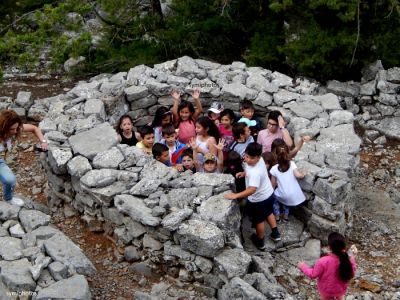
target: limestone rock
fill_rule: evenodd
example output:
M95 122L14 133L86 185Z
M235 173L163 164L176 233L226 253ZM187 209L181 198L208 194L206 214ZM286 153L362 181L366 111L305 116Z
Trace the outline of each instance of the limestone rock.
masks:
M164 217L161 223L163 227L171 231L174 231L178 229L181 223L189 217L193 212L192 210L188 208L184 208L175 212L173 212Z
M93 166L98 169L105 169L103 168L112 169L117 169L120 163L123 162L124 158L123 154L121 152L118 148L114 147L114 148L100 152L93 158Z
M349 97L357 97L359 94L360 88L358 85L350 83L341 82L334 80L328 81L327 88L328 91L340 96Z
M199 211L200 215L203 220L210 221L216 224L220 228L224 230L231 231L238 231L240 227L241 221L241 216L238 203L235 201L227 201L223 196L223 194L219 194L211 197L205 201L202 202Z
M118 172L117 170L109 169L102 169L100 170L91 170L85 173L85 174L80 180L83 184L89 187L99 188L101 187L105 187L111 184L117 180Z
M343 180L336 180L331 182L327 179L318 178L313 188L313 192L320 197L329 203L334 205L344 200L348 192L350 185L347 181Z
M27 232L30 232L41 226L47 226L50 222L51 218L49 215L45 214L40 211L36 210L26 210L24 209L19 212L19 217L22 225Z
M0 221L15 220L17 220L19 211L21 210L21 207L9 204L8 202L4 201L0 201Z
M237 248L233 249L229 249L225 250L214 258L216 265L220 272L227 276L228 280L234 277L240 277L245 275L248 271L249 266L252 260L250 255L242 249Z
M30 107L33 103L33 99L31 98L32 94L31 92L19 91L16 98L15 102L17 105L26 109L29 109Z
M191 79L195 78L202 79L206 78L208 74L204 71L206 70L201 69L195 60L187 56L185 56L177 59L177 66L176 70L175 75Z
M85 175L88 171L92 170L92 167L87 158L83 156L79 155L80 156L75 156L75 157L68 161L67 165L68 173L72 176L81 177Z
M266 300L267 298L262 294L246 282L238 277L234 277L228 284L224 285L222 289L218 290L218 299L223 300L239 299Z
M318 96L313 96L313 100L314 100L319 103L323 108L323 109L327 111L340 110L342 109L340 105L338 97L335 94L329 93L324 95Z
M58 261L71 268L71 267L75 270L80 274L91 276L97 271L94 266L90 261L84 254L80 248L72 242L69 238L62 234L56 234L44 241L44 246L47 253L54 261Z
M337 126L321 129L320 134L317 140L316 148L317 152L322 153L340 152L342 153L355 154L359 152L361 143L361 139L356 135L354 131L353 124L342 124Z
M252 100L257 98L258 92L255 90L251 89L240 83L232 83L230 84L226 84L223 86L221 91L223 95L223 97L237 101L240 101L245 99Z
M143 196L148 196L156 191L162 182L161 180L157 179L152 179L144 178L138 182L135 186L134 185L130 191L131 196L132 195Z
M105 109L103 101L102 101L98 99L90 99L85 102L84 111L84 116L87 117L91 115L93 115L97 118L102 121L105 121L106 115Z
M36 287L36 283L32 278L29 269L31 267L31 263L25 258L21 259L12 261L0 261L0 278L8 288L12 291L20 292L27 291L34 291Z
M278 106L283 106L283 104L284 104L291 101L295 101L299 99L300 97L300 95L289 91L280 89L278 92L273 95L274 103Z
M160 223L160 219L152 216L152 210L146 206L142 199L140 198L129 195L117 195L114 200L115 205L119 211L128 215L135 221L139 222L145 225L152 226L158 226Z
M228 186L233 185L234 181L234 179L232 175L228 174L213 174L196 172L192 177L192 181L194 186L207 186L218 187L227 185Z
M397 140L400 140L400 117L387 117L382 120L375 125L373 125L370 127L384 134L388 137L393 138Z
M213 257L217 255L219 251L223 248L224 244L224 240L222 231L216 226L211 223L203 221L197 220L190 220L186 223L181 224L177 233L178 238L181 245L182 249L190 251L198 255L209 257Z
M198 194L198 188L184 188L182 189L174 189L170 190L168 194L164 197L163 197L161 202L160 200L160 206L166 207L169 208L174 207L179 208L181 209L189 206L193 206L194 200Z
M61 299L87 300L92 299L88 283L85 277L81 275L75 275L69 278L61 280L39 291L38 295L36 296L36 300Z
M10 237L0 237L0 245L1 243L0 251L0 255L2 259L7 261L14 260L21 258L23 256L22 252L23 248L22 240L18 238Z
M311 101L296 102L292 102L284 106L290 109L293 113L299 117L302 117L310 120L318 116L323 112L323 108L315 102L310 100Z
M50 146L49 148L48 155L49 163L52 169L55 174L63 174L67 173L67 164L69 161L73 156L72 152L68 149L63 149Z
M354 120L354 115L350 112L348 111L336 110L332 112L331 113L329 116L331 126L336 126L342 124L352 124Z
M72 148L75 155L80 154L85 157L89 159L93 159L96 154L109 149L113 146L117 144L117 134L115 130L107 123L103 123L88 131L79 133L69 138L69 142Z

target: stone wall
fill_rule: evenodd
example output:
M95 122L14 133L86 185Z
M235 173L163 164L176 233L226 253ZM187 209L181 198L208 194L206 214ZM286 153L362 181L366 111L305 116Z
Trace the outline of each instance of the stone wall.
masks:
M358 165L361 140L354 132L353 121L365 119L369 110L385 105L394 109L393 118L398 118L398 95L388 93L397 90L399 69L376 72L365 79L370 81L363 84L329 82L326 88L305 79L293 79L283 74L235 62L230 65L221 65L206 61L183 57L150 68L142 65L117 74L102 74L79 84L65 94L32 102L28 97L18 96L17 103L27 110L30 118L40 121L40 126L51 145L44 159L48 177L50 203L54 210L63 203L66 215L80 214L91 230L105 230L115 236L120 243L127 246L125 256L129 260L140 259L136 248L146 252L150 260L169 265L169 270L176 269L182 280L202 282L204 290L212 294L225 283L229 283L220 291L219 298L227 299L237 291L253 293L252 297L258 297L261 289L251 290L257 280L253 278L242 279L248 271L250 264L267 278L271 278L268 268L244 250L240 236L241 217L238 203L223 199L223 193L231 188L234 181L231 175L179 173L142 154L137 148L117 144L117 135L112 127L122 114L128 112L139 126L149 123L159 105L172 106L172 99L169 95L172 88L184 91L186 97L196 88L200 88L202 101L206 110L212 101L222 101L225 107L238 111L240 99L253 100L258 115L264 117L270 110L279 109L283 114L289 130L296 142L301 135L310 135L315 139L306 143L295 159L297 165L309 173L300 183L308 201L298 214L306 224L309 231L314 237L325 240L327 233L333 230L345 232L347 226L351 226L352 206L350 177ZM383 73L389 81L383 81L391 87L384 96L379 79ZM376 87L366 96L366 88L376 83L380 92L376 97ZM270 279L276 290L282 289L274 280ZM379 116L370 113L370 121ZM388 102L382 99L393 98L397 101ZM368 95L368 105L362 106ZM354 117L360 108L363 113Z

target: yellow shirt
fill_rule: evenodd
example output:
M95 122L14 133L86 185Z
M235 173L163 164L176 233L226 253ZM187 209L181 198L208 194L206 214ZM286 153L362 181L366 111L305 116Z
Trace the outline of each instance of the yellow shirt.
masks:
M143 141L141 141L137 143L136 146L138 148L143 150L145 152L143 153L150 154L151 156L152 152L152 148L150 148L146 147L143 143Z

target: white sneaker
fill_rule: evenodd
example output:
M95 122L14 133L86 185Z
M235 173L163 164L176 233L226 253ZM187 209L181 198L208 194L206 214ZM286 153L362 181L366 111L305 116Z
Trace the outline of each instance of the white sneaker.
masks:
M21 199L17 197L13 197L9 202L10 204L18 206L24 206L24 201Z

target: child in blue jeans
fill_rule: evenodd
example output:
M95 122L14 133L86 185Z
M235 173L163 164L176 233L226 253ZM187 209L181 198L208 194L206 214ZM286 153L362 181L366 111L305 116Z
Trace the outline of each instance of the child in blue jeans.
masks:
M0 153L5 153L4 158L7 152L12 148L12 137L18 137L22 131L30 132L34 133L40 142L40 149L43 151L47 151L48 145L40 129L34 125L28 124L23 124L19 116L12 110L2 110L0 113ZM4 200L12 205L23 206L24 204L23 200L13 195L14 188L16 183L16 178L4 159L0 158L0 180L3 185Z

